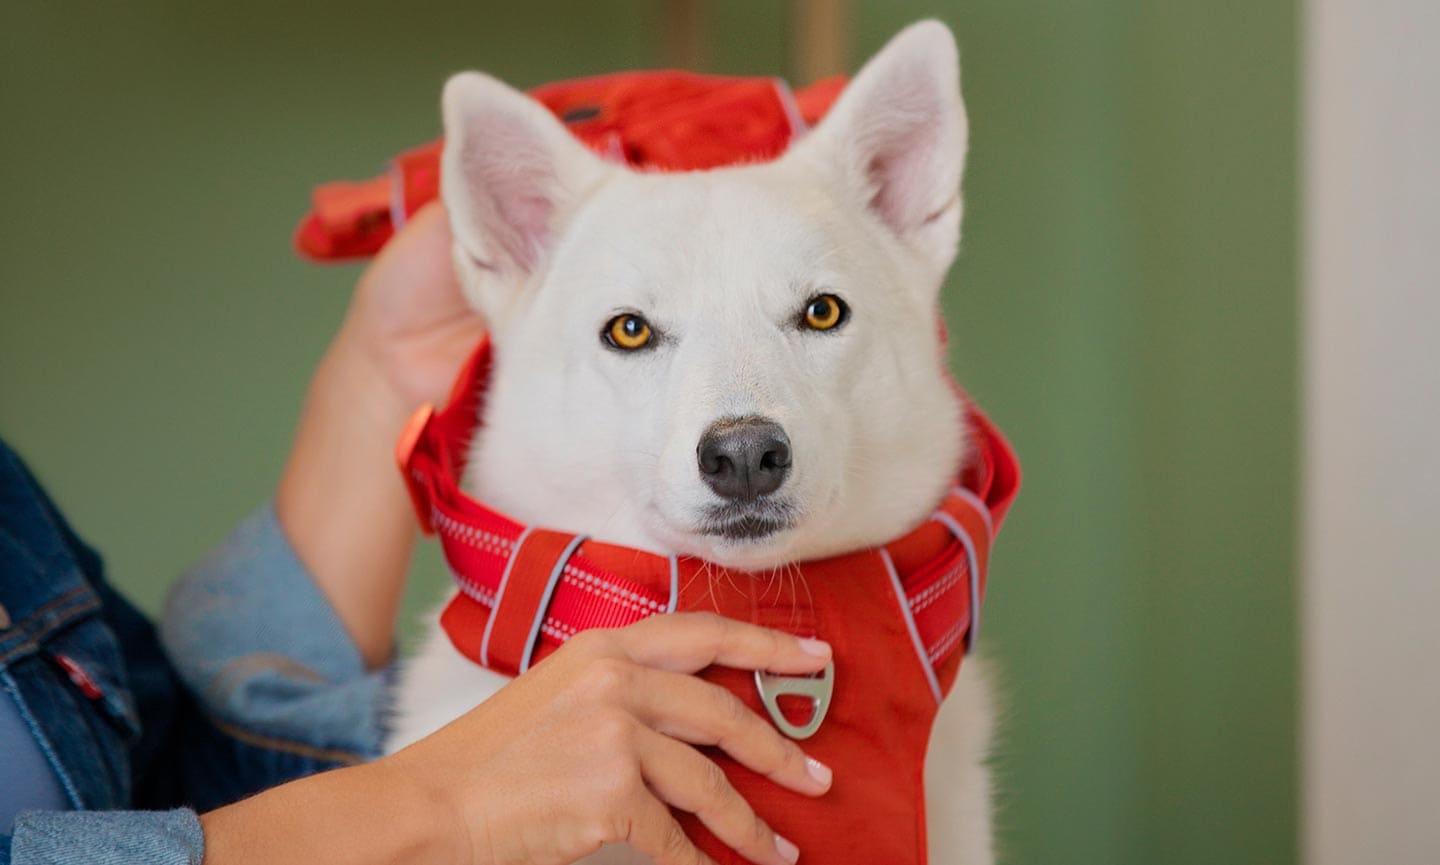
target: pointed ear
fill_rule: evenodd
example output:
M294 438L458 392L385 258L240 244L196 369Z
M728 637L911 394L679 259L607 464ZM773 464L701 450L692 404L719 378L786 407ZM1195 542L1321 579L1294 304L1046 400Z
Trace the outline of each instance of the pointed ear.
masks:
M944 24L932 20L919 22L900 32L859 71L819 126L796 147L795 157L810 160L835 179L843 191L865 206L942 277L956 255L961 215L960 183L967 149L968 127L960 92L958 54L953 34Z
M518 287L543 259L562 215L611 169L576 140L548 110L531 98L484 74L469 72L453 76L445 85L442 102L445 137L441 166L441 188L457 246L457 255L470 258L470 270L486 271L478 278L487 283L498 280Z

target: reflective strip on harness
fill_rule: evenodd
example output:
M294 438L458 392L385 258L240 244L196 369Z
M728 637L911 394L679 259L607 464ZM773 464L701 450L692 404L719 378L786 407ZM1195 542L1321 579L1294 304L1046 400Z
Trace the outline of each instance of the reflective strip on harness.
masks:
M554 591L569 558L582 541L584 537L543 529L527 529L517 543L508 560L482 640L481 663L507 675L515 675L528 669L534 649L535 640Z

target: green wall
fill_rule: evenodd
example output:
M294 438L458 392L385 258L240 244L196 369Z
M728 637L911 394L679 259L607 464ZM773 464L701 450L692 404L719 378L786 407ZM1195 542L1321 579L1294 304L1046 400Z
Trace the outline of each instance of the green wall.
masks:
M1082 0L856 2L856 57L917 16L940 15L958 30L972 130L965 248L947 297L957 367L971 390L1013 437L1027 469L1025 491L997 551L985 645L1003 665L1006 709L999 800L1004 861L1015 863L1281 863L1295 860L1294 581L1296 12L1290 2ZM272 489L308 374L341 312L356 269L307 267L287 253L288 232L313 181L375 173L387 155L437 133L436 97L447 72L479 65L518 84L659 62L655 3L388 3L17 2L0 5L0 429L27 456L86 535L105 550L116 580L153 611L168 581ZM714 3L713 70L762 73L784 69L783 15L775 2ZM435 596L436 558L428 551L408 607L413 613Z

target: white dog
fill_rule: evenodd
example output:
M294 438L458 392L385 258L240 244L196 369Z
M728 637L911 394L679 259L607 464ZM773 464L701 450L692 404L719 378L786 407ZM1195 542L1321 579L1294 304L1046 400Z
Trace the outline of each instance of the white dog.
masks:
M487 503L527 524L551 526L663 554L685 554L752 571L878 545L904 534L933 513L967 454L958 408L944 371L935 316L940 286L957 250L967 132L954 38L944 25L927 21L904 30L860 71L821 124L774 162L690 173L637 173L589 153L542 105L492 78L469 72L449 80L442 99L447 140L441 184L456 238L455 261L464 289L490 325L497 361L464 483ZM976 865L992 861L987 750L992 714L981 665L971 658L939 716L925 769L931 862ZM396 750L453 720L498 690L507 680L460 656L437 627L402 675L391 747ZM753 434L786 441L788 470L749 478L767 494L738 516L725 480L697 468L697 445L719 419L758 418ZM844 320L823 332L798 325L820 297Z

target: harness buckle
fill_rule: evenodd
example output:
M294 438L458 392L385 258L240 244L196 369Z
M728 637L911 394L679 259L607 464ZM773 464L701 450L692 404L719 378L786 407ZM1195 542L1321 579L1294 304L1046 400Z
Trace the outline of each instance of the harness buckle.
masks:
M829 709L833 694L835 673L835 666L832 659L818 677L804 676L784 676L756 670L755 675L756 689L772 721L781 732L793 739L802 740L813 736L819 729ZM783 696L809 697L812 702L812 712L809 720L801 725L792 724L780 708L778 699Z
M396 444L394 455L422 531L429 536L435 534L429 488L419 475L417 467L413 465L417 452L435 414L434 406L425 404L415 411L406 424Z

